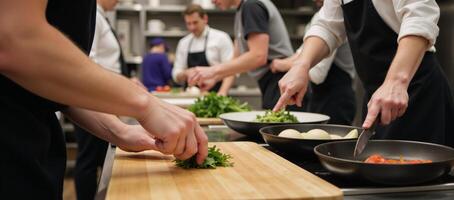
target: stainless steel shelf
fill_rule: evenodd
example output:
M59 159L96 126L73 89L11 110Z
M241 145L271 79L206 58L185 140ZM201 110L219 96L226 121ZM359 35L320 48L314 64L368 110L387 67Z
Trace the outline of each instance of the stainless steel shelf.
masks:
M303 9L281 9L279 10L282 15L291 15L300 16L298 15L305 16L313 16L316 12L316 11L310 8L307 8Z
M157 37L174 38L180 38L184 37L190 33L186 31L171 31L155 32L151 32L145 31L144 35L147 37ZM228 33L230 37L234 38L234 34L232 33Z
M117 8L114 8L118 11L126 11L139 12L143 10L144 8L145 7L140 4L130 4L132 5L126 4L127 5L123 4L121 4L115 7Z
M187 35L189 33L185 31L165 31L163 32L146 32L143 34L147 37L166 37L181 38Z
M185 7L186 6L180 5L170 5L166 6L154 7L144 6L140 4L130 4L132 5L126 4L127 5L122 4L124 5L118 5L116 8L117 11L126 11L133 12L146 11L150 13L180 13L184 11ZM281 14L284 15L294 15L299 16L297 15L306 16L312 16L316 12L312 9L308 8L300 9L302 8L298 9L280 9ZM228 10L212 9L206 9L206 12L212 14L234 14L236 10L232 9Z
M171 6L152 7L144 7L144 10L148 12L155 13L179 13L183 12L186 7L184 6L177 5L173 5ZM234 14L235 12L235 10L228 10L212 9L208 9L204 10L208 13L215 14Z

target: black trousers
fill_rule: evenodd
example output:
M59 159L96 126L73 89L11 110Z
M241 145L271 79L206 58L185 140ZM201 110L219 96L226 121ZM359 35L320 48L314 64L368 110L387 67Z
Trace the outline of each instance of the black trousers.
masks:
M76 138L78 145L78 153L76 162L75 173L75 182L77 198L79 200L93 200L96 194L98 181L98 171L103 165L107 150L108 144L106 141L100 139L81 128L75 125L75 132Z

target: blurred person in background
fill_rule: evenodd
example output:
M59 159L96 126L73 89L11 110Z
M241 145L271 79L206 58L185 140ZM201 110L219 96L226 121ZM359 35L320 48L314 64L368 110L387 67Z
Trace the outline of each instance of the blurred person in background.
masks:
M176 58L172 74L174 81L178 83L186 83L193 73L195 67L207 67L217 65L231 60L233 56L233 44L229 35L222 31L212 28L208 24L208 16L205 10L200 5L192 4L187 7L183 14L186 26L190 34L181 39L178 44L176 54ZM233 84L235 79L234 73L232 75L219 80L209 91L216 91L220 95L227 95L229 90Z
M278 81L286 74L282 72L273 73L270 69L270 65L273 59L289 57L294 54L290 39L284 20L275 5L269 0L213 0L213 3L219 8L223 10L232 8L236 9L234 21L235 47L234 59L216 65L209 68L196 67L189 79L190 85L198 85L203 90L207 90L213 87L215 83L225 77L248 71L249 75L257 81L262 95L262 109L272 109L280 97L278 85ZM302 111L307 108L300 108L292 105L288 110Z
M167 55L168 49L167 45L164 40L165 39L159 38L155 38L150 41L150 49L148 53L144 57L142 64L142 80L146 88L151 92L156 90L157 88L168 85L172 77L172 67Z

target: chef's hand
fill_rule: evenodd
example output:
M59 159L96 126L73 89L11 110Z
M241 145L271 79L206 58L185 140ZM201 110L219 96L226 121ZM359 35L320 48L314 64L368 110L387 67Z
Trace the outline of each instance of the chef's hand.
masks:
M297 66L292 67L284 76L279 82L279 85L281 96L272 111L278 111L286 107L286 105L292 105L296 104L297 106L301 107L303 98L307 90L309 78L308 67L301 66Z
M364 122L363 125L364 128L370 128L375 120L380 120L381 125L386 125L393 121L404 114L408 106L408 102L409 98L407 90L408 86L404 84L397 81L385 81L375 92L368 103L368 113ZM379 112L381 115L381 119L376 119Z
M213 87L214 87L216 83L218 80L218 78L215 71L215 66L211 66L213 67L196 67L194 68L194 72L195 72L192 77L188 77L189 82L188 80L189 85L193 86L194 85L198 85L201 90L203 91L207 91Z
M188 68L190 69L186 69L184 72L184 76L186 80L185 80L188 84L188 85L192 86L194 85L190 85L189 82L189 81L191 77L195 76L195 68Z
M148 150L157 150L157 149L154 137L140 125L125 125L121 131L119 132L122 134L116 134L115 137L117 137L115 145L123 150L131 152L138 152Z
M206 135L196 120L194 114L184 109L177 107L156 99L155 103L147 113L147 114L137 121L152 135L155 137L157 150L166 154L173 154L178 159L185 160L197 153L197 163L202 164L208 153L208 144Z
M292 62L290 60L286 59L274 59L271 64L270 66L271 70L273 73L280 72L285 72L289 71L292 65Z

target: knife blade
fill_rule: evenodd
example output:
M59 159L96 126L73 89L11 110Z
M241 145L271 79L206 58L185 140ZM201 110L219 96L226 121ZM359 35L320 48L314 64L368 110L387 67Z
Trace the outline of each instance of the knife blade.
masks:
M366 146L370 138L375 134L375 130L377 125L380 120L381 117L379 113L376 118L371 127L362 131L357 140L354 151L353 156L356 157L362 153Z

